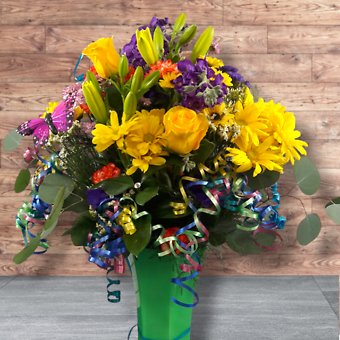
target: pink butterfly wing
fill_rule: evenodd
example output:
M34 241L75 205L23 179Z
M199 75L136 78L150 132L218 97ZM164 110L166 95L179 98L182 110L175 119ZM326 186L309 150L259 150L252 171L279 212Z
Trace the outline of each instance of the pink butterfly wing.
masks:
M73 112L68 108L66 103L63 101L56 107L52 114L52 121L57 130L61 132L65 132L72 127L73 123Z

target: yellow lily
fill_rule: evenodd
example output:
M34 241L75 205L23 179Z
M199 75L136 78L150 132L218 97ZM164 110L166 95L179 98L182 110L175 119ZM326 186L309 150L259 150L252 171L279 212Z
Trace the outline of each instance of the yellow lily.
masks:
M158 54L153 41L151 37L149 27L145 30L141 30L141 31L137 30L136 33L137 46L140 53L143 58L148 65L149 66L156 64L156 63L159 59Z

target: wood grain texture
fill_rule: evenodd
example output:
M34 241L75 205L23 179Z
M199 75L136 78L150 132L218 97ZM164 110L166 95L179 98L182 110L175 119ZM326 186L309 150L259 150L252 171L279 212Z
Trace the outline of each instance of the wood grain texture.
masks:
M296 1L274 0L267 1L259 0L238 0L228 1L224 0L224 24L229 25L235 24L264 25L338 25L338 21L340 16L340 5L331 0L312 0Z
M3 53L21 53L25 54L30 53L45 53L45 27L43 26L38 27L24 26L0 26L0 45L1 43L0 52Z
M49 83L42 84L40 83L0 83L0 111L21 111L24 113L27 111L39 111L43 112L50 101L55 102L60 101L62 97L62 90L66 87L70 85L70 82L60 83L53 83L51 79Z
M332 54L317 54L313 56L313 81L321 83L328 83L332 82L336 83L339 82L340 76L340 55Z
M117 50L121 48L130 41L131 37L136 31L137 26L115 25L92 25L88 26L83 26L80 31L78 26L46 26L46 53L76 53L80 54L83 49L91 42L103 37L114 36L114 45ZM221 50L230 53L267 53L267 27L259 26L255 27L243 26L214 26L215 33L213 38L220 46ZM198 35L203 32L206 26L198 25ZM195 38L186 49L192 48L197 38Z
M322 110L318 111L295 111L296 124L296 128L301 132L301 140L308 139L308 140L315 139L339 139L340 137L339 121L340 113L339 111L325 111ZM288 106L287 109L289 111ZM308 124L305 123L308 122Z
M269 79L271 83L292 83L311 82L311 55L305 54L286 54L245 54L247 55L239 54L223 54L219 57L224 61L224 65L231 65L237 68L240 74L242 74L245 79L254 84L258 82L265 82ZM288 73L287 70L291 70Z
M23 25L27 24L38 25L67 25L71 24L76 25L94 25L98 24L105 25L143 25L150 22L153 16L160 18L168 17L174 23L179 14L183 12L187 13L187 21L203 24L207 24L221 25L223 18L223 0L197 0L194 4L190 1L186 0L175 0L158 2L146 0L122 0L99 2L94 2L90 0L86 0L70 2L65 0L39 0L32 2L29 0L16 0L15 2L8 0L2 0L2 25Z
M290 112L311 110L312 111L317 110L321 112L335 110L340 110L340 83L326 83L322 84L314 83L303 83L295 84L279 83L281 84L273 83L256 83L260 94L266 101L271 99L276 103L280 102L282 105L287 107Z
M0 82L5 83L19 82L26 83L37 82L39 83L50 82L53 78L55 82L61 82L66 81L73 82L73 71L79 57L79 55L48 55L44 54L40 55L22 54L18 55L0 55ZM88 61L80 65L77 72L82 73L86 72L86 71L89 66L89 61Z
M340 26L268 26L268 53L336 53L340 52Z

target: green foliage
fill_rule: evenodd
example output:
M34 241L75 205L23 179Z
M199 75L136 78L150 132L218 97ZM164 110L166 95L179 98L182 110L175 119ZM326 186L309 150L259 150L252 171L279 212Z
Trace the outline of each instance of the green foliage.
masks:
M19 173L16 180L14 188L14 191L17 193L21 192L26 189L26 188L30 181L31 176L30 173L28 169L22 169Z
M36 249L39 245L41 240L41 238L40 234L37 234L35 238L31 239L31 241L26 245L24 249L23 249L13 258L13 262L17 264L20 264L26 260L29 256L33 254Z
M5 138L3 142L3 148L6 152L10 152L17 148L20 144L21 140L22 140L23 136L17 133L16 130L17 129L14 129L8 133Z
M195 151L195 154L192 159L197 165L201 163L202 163L203 165L206 160L214 150L215 146L215 144L211 142L206 139L203 139L200 144L199 150Z
M234 251L238 252L242 254L258 254L264 252L265 250L257 246L254 241L252 232L249 232L237 229L235 231L228 234L226 240L229 247ZM256 238L257 242L266 247L271 247L275 241L275 235L268 233L260 233Z
M157 187L151 186L152 187L148 187L142 191L141 191L136 195L135 199L137 204L141 206L142 206L158 194L159 189L158 185Z
M44 179L43 183L39 186L39 196L41 200L48 204L53 204L56 196L62 186L65 188L64 195L64 200L70 195L74 188L75 183L69 176L54 173L47 175Z
M170 199L161 199L159 200L154 202L153 200L152 205L152 217L156 219L175 219L182 218L189 215L193 214L193 212L189 207L187 208L185 213L180 215L175 215L173 211L174 208L170 206L170 202L174 201ZM179 202L182 203L184 202Z
M134 182L130 176L125 176L121 177L116 177L105 180L93 186L92 189L97 188L102 188L107 194L112 195L118 195L131 188L134 186Z
M123 112L123 104L121 95L117 88L115 86L111 86L106 89L106 94L107 94L110 107L112 108L121 116Z
M75 222L70 230L66 231L63 235L71 235L71 239L74 245L77 246L82 246L87 244L87 238L89 233L92 233L96 231L96 222L93 218L88 211L85 212L79 216Z
M338 224L340 224L340 197L339 197L330 201L326 206L326 212L328 217Z
M129 252L136 256L147 246L150 240L152 231L151 221L151 217L149 214L141 217L133 221L137 230L134 234L130 235L123 233L123 239L126 247Z
M62 186L55 197L54 204L51 213L50 213L48 218L45 223L42 234L41 233L41 238L44 238L48 236L53 230L57 224L59 216L61 212L63 206L64 200L65 191L65 187Z
M250 170L244 173L247 176L248 180L248 186L253 190L258 190L267 188L275 184L278 180L280 176L280 173L276 171L272 171L266 170L262 173L259 174L255 177L253 177L253 169Z
M295 161L293 168L293 173L299 187L302 192L307 195L312 195L318 190L320 183L320 176L318 171L316 167L309 159L305 157L301 157L300 161Z
M313 241L319 234L321 229L321 222L319 216L316 214L307 214L307 215L300 223L298 227L297 234L297 238L298 242L302 245L306 245Z
M76 187L70 195L65 199L64 203L64 207L63 207L65 211L72 211L77 213L81 213L88 210L89 206L87 202L87 197L85 191L81 189Z

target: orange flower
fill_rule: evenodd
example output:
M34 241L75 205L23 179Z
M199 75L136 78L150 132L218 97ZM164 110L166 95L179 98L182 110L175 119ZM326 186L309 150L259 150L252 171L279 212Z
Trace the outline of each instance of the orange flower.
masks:
M160 70L161 74L161 77L165 76L163 75L170 72L180 73L179 72L177 68L177 63L175 63L173 64L171 60L167 60L166 62L162 61L157 61L157 63L156 64L151 66L151 70L150 70L149 74L146 74L145 77L157 70Z

